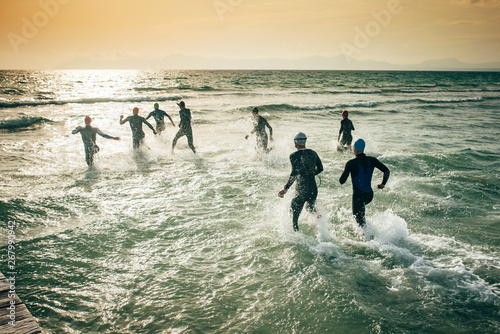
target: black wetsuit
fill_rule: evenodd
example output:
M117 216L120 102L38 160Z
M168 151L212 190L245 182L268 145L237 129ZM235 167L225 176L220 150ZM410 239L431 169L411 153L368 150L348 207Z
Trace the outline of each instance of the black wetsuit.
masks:
M129 122L132 133L133 139L133 148L139 148L142 143L145 136L145 135L142 129L142 125L143 123L147 125L151 130L155 131L152 125L148 122L147 122L145 118L135 114L131 116L129 116L122 121L121 120L121 124L128 122Z
M315 151L308 149L302 149L295 152L290 155L290 160L292 167L292 171L289 179L284 188L289 189L296 179L297 180L296 189L296 195L291 204L291 208L293 216L293 227L294 231L298 231L298 219L306 201L308 211L313 212L315 211L315 203L318 192L315 176L323 171L323 166L319 157Z
M196 153L195 146L194 148L193 141L193 137L191 123L191 114L190 109L186 109L182 110L183 109L179 110L180 120L179 126L180 128L176 135L175 136L172 143L172 149L175 147L178 139L183 136L186 136L188 141L188 145L194 153Z
M256 122L254 122L254 129L250 132L253 133L251 134L256 133L257 146L265 150L267 149L268 141L268 137L265 128L266 126L269 130L270 135L272 138L272 128L269 124L266 119L261 116L258 116L258 118Z
M90 126L92 125L87 125L84 127L78 127L73 130L72 134L80 133L82 140L84 144L86 161L88 166L93 166L93 161L94 155L99 152L99 148L96 143L96 133L103 137L109 139L113 139L113 137L103 133L97 128Z
M339 135L342 134L342 138L340 142L342 146L347 145L351 145L352 141L352 136L351 131L355 130L355 129L351 120L347 118L346 118L341 121L341 126L339 131Z
M156 123L156 130L159 134L160 133L165 130L166 126L165 127L164 117L167 116L170 120L170 117L165 111L157 109L156 109L150 113L146 118L146 120L152 117L155 119Z
M352 204L353 214L358 224L362 227L365 225L365 205L370 203L373 198L373 191L371 187L371 181L374 169L375 167L384 173L382 184L385 185L389 178L390 172L388 168L376 158L367 156L363 153L360 153L353 159L347 162L344 171L339 180L340 184L345 184L350 173L351 175L353 190Z

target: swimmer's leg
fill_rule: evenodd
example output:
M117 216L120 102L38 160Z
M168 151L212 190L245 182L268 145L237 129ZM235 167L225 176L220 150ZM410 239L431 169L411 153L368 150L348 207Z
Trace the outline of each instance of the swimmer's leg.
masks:
M136 149L140 148L142 142L142 138L137 138L133 137L132 142L133 140L133 148Z
M100 148L96 145L94 145L90 147L85 147L85 152L86 162L89 167L93 166L94 162L94 155L99 152Z
M93 166L93 153L89 150L85 150L85 156L86 162L89 167Z
M172 154L173 152L173 151L179 138L183 136L184 134L183 130L181 129L180 129L175 136L172 143Z
M188 145L193 152L194 153L196 153L196 150L193 144L193 138L192 131L188 131L186 134L187 139L188 141Z
M298 220L301 213L303 209L305 201L301 196L297 196L292 200L291 204L292 218L293 228L296 233L299 229L298 224Z
M358 191L353 194L352 206L353 210L353 214L355 217L356 221L360 227L364 227L366 223L365 216L365 205L370 203L372 201L373 197L373 192L365 193Z

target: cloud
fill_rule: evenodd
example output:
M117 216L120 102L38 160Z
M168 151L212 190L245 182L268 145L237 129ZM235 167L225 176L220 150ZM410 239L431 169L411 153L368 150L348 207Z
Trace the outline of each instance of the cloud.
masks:
M484 22L480 21L461 20L454 21L450 21L440 20L438 22L443 25L448 26L453 26L466 25L468 26L473 25L478 26L482 24Z
M500 0L455 0L454 3L462 4L467 5L479 6L484 7L490 6L492 7L500 5Z

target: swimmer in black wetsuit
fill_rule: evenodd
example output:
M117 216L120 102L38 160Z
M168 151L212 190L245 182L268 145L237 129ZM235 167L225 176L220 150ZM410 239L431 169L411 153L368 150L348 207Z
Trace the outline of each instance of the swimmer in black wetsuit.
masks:
M269 151L271 149L267 149L268 141L268 137L265 128L266 126L269 130L269 138L272 142L273 140L272 134L273 132L272 128L269 124L266 119L258 114L258 109L259 108L255 107L252 112L254 119L254 128L250 133L256 133L257 146L265 151ZM245 139L248 139L249 135L245 135Z
M294 139L295 147L298 150L290 155L290 161L293 168L288 181L283 190L277 194L282 199L296 179L297 180L296 189L296 195L291 204L291 209L293 217L293 227L294 231L298 231L298 219L301 213L305 203L307 203L307 209L311 212L316 212L315 203L318 192L315 176L323 171L323 166L319 157L315 151L306 148L305 145L307 138L305 134L299 132Z
M354 153L357 158L348 161L342 174L339 180L340 184L345 184L350 173L353 186L352 208L356 221L360 227L364 227L366 223L365 218L365 205L370 203L373 198L373 191L371 187L371 181L374 169L375 167L384 173L382 183L378 184L378 189L383 189L389 178L390 172L388 168L376 158L367 156L363 152L365 148L365 143L362 139L358 139L354 145Z
M151 124L147 122L145 118L138 115L139 110L136 106L133 110L133 115L123 119L123 115L120 116L120 125L125 124L123 123L129 122L132 131L133 141L133 149L137 149L143 144L143 140L145 135L142 129L142 123L146 124L153 132L156 136L157 133Z
M349 150L352 150L351 144L353 139L352 136L351 131L354 131L355 129L352 122L348 117L348 111L344 110L342 113L343 120L341 122L341 126L339 131L338 140L339 141L341 146L344 147L348 147ZM340 137L342 134L342 141L340 141Z
M170 121L175 128L175 124L170 116L164 111L159 109L159 104L155 102L154 107L155 110L150 113L146 118L147 121L151 116L155 119L156 123L156 130L158 134L162 134L160 133L165 130L166 126L165 127L164 117L166 116Z
M103 133L97 128L91 126L92 119L88 115L85 118L85 127L79 126L72 131L72 134L80 133L82 140L84 144L86 161L88 166L93 166L94 159L94 155L99 152L99 148L96 143L96 135L98 134L104 138L109 139L120 140L120 138L111 136Z
M193 137L191 123L191 114L190 109L185 108L185 103L182 101L177 104L180 108L179 115L180 115L179 130L175 136L172 143L172 153L173 153L178 139L183 136L186 136L188 141L188 145L195 154L196 150L193 144Z

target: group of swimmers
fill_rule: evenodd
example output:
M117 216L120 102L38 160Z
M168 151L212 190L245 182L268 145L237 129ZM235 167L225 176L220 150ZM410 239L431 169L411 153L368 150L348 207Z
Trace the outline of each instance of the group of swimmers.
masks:
M164 111L159 109L159 104L155 102L153 111L145 118L139 115L139 108L133 108L133 115L126 117L120 115L120 125L128 122L132 132L132 142L134 150L140 148L144 143L145 134L142 128L143 123L150 128L156 136L160 134L166 129L165 120L165 116L169 119L172 125L176 126L171 117ZM94 155L99 152L99 148L96 143L96 134L108 139L120 140L120 137L115 137L105 134L97 128L91 126L92 119L88 115L85 118L85 127L78 127L73 130L72 134L80 133L84 144L86 160L88 166L93 166L94 160ZM180 118L179 129L172 141L172 154L179 138L187 136L188 145L195 154L196 150L193 143L193 135L191 123L191 110L187 109L184 101L177 103L180 109L179 114ZM257 142L258 147L268 152L268 140L273 141L272 133L272 129L267 120L258 114L258 108L254 108L252 112L254 119L254 129L250 132L256 134ZM156 129L147 121L151 116L156 120ZM269 130L269 139L265 130L266 126ZM244 138L248 139L249 135Z
M348 117L348 113L345 109L342 114L342 119L338 139L341 148L352 150L356 158L347 162L338 182L343 185L351 174L353 190L352 203L352 212L360 228L366 226L365 213L365 206L373 200L373 191L371 187L371 182L374 169L379 169L383 174L383 181L376 186L383 190L388 180L390 173L389 169L376 158L364 155L365 143L363 139L358 139L351 147L352 139L351 131L355 130L352 122ZM294 144L297 151L290 155L292 170L288 181L278 195L282 199L296 180L296 193L291 203L292 221L294 231L299 231L298 220L305 205L308 211L317 213L315 206L318 192L315 176L323 172L323 166L320 158L316 152L306 148L307 136L300 131L294 138ZM166 116L175 128L174 120L164 111L159 109L159 105L155 102L154 109L146 118L139 116L139 110L136 106L131 117L120 116L120 124L129 123L132 132L133 148L138 148L142 145L145 135L142 129L142 124L148 126L156 136L166 129L164 120ZM96 134L108 139L120 140L120 138L105 134L97 128L91 126L91 119L88 115L85 119L85 127L78 127L73 130L73 134L80 133L84 144L86 161L89 167L93 165L94 156L100 149L96 144ZM254 108L252 112L254 123L254 129L250 132L256 134L257 147L269 153L268 140L273 141L272 128L264 117L260 116L258 108ZM179 138L186 136L191 150L195 153L191 123L191 113L182 100L178 105L180 118L179 129L172 142L172 154ZM154 118L157 125L156 129L147 121L150 117ZM266 126L269 130L269 139L265 130ZM244 136L247 140L249 135Z
M160 133L166 129L164 118L167 117L175 128L175 124L170 116L164 111L159 109L159 104L155 102L153 111L145 118L139 115L139 108L133 108L133 115L124 118L123 114L120 117L120 125L128 122L132 132L132 142L134 150L140 148L144 143L145 134L142 128L143 123L152 130L155 135ZM96 134L108 139L120 140L120 138L111 136L104 133L97 128L91 126L92 119L88 115L85 118L85 127L78 127L73 130L72 134L80 133L84 144L86 161L88 166L93 166L95 154L99 153L99 148L96 143ZM182 101L178 104L180 108L179 114L180 114L179 130L175 136L172 143L172 153L179 138L186 136L188 141L188 145L195 154L196 150L193 141L191 122L191 111L185 107L185 103ZM147 121L151 116L156 120L156 129Z

